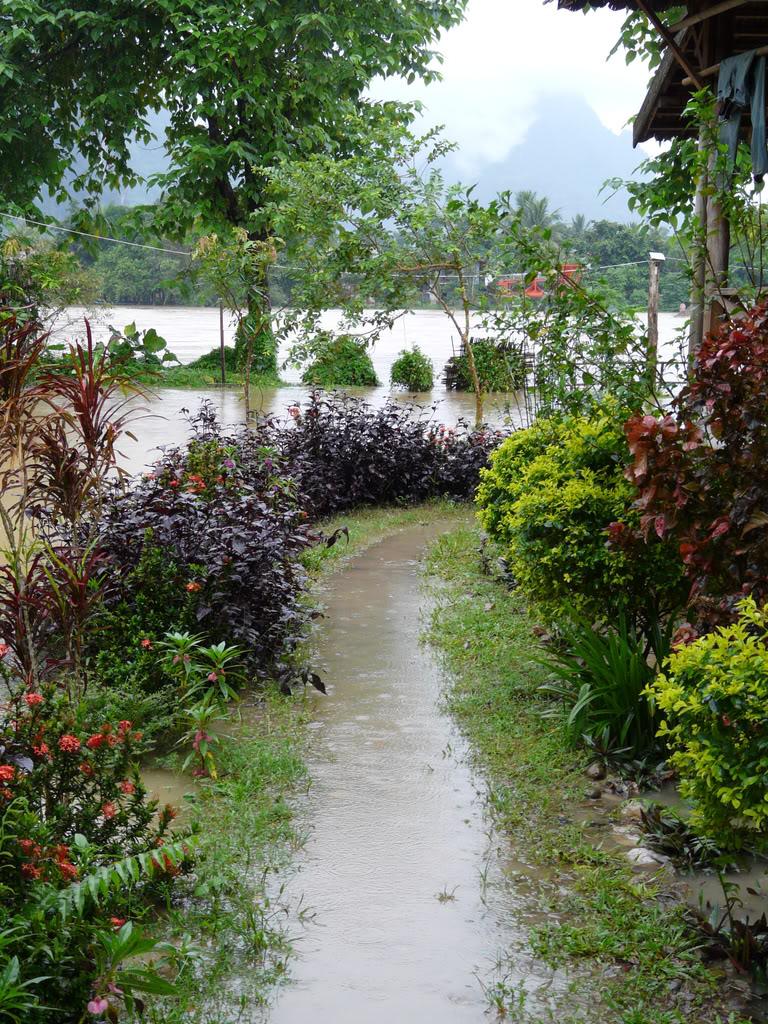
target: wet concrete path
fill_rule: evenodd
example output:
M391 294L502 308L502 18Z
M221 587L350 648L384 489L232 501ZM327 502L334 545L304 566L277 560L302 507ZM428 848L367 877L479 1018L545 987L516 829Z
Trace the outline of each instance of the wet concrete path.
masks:
M427 601L420 587L420 561L429 542L441 532L441 525L410 528L371 547L331 580L316 656L330 693L317 701L315 742L308 758L313 783L306 812L312 831L288 896L314 915L311 923L299 927L289 983L280 992L269 1016L270 1024L297 1024L311 1021L356 1024L460 1024L484 1021L487 1002L478 979L487 979L499 952L516 944L514 902L506 887L493 884L494 866L489 867L489 826L468 765L465 744L438 704L445 679L430 651L418 643Z

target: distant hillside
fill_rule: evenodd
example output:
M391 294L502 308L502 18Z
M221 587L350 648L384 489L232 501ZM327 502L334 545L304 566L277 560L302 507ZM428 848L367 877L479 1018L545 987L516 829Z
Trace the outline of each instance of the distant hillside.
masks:
M608 192L599 195L603 182L610 177L631 178L644 155L632 149L631 134L628 130L617 136L603 125L591 107L581 98L553 94L541 99L533 122L523 142L513 147L502 161L488 163L474 176L458 171L454 157L446 157L444 170L448 180L460 180L468 185L477 180L479 197L486 200L502 191L531 190L550 199L550 205L567 219L580 212L590 219L631 220L624 193L611 197Z
M479 197L487 200L503 190L517 191L527 189L548 197L552 208L559 209L565 219L582 212L588 219L630 220L625 193L611 198L606 194L598 195L603 182L610 177L630 178L643 156L632 149L630 132L626 131L618 136L604 127L591 107L583 99L562 95L543 97L525 140L511 149L504 160L487 163L473 176L459 170L455 156L448 155L443 165L447 180L470 184L477 180ZM136 144L131 145L133 167L144 177L161 170L167 165L161 142L168 119L163 115L152 115L151 124L159 140L147 147ZM104 194L104 203L115 202L130 205L153 199L158 191L139 187L119 192L109 191ZM56 213L56 205L46 201L47 212Z

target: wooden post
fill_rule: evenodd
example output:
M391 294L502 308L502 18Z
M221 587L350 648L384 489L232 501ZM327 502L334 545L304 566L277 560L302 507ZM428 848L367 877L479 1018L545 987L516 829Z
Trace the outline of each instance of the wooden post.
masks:
M704 334L710 333L716 329L725 310L722 293L728 282L730 239L730 224L717 197L716 190L718 186L716 166L717 152L713 146L709 155L709 187L706 203L706 266Z
M225 347L224 324L224 315L223 304L220 300L219 304L220 350L221 378L222 387L226 384L226 358Z
M648 308L648 340L647 361L649 380L655 386L658 357L658 343L659 277L661 264L665 262L666 257L662 253L649 252L649 285Z
M696 184L694 207L694 216L696 227L693 249L693 266L688 354L691 365L703 341L704 333L706 270L707 215L708 167L702 162L702 169ZM700 155L707 149L706 132L703 128L699 137L698 147Z

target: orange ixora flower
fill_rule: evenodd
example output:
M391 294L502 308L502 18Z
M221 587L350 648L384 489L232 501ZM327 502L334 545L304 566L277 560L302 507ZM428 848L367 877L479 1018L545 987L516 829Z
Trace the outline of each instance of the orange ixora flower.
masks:
M191 581L185 585L185 589L189 592L196 592L201 590L201 584L196 581Z

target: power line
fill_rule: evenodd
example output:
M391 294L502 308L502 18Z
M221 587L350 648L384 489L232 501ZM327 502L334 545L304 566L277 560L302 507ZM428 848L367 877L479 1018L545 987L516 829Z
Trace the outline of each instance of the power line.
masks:
M28 224L43 228L47 231L54 230L82 237L148 250L164 253L190 257L190 252L170 249L106 236L98 235L73 229L69 229L59 225L51 224L12 214L0 212L0 217L21 221Z

